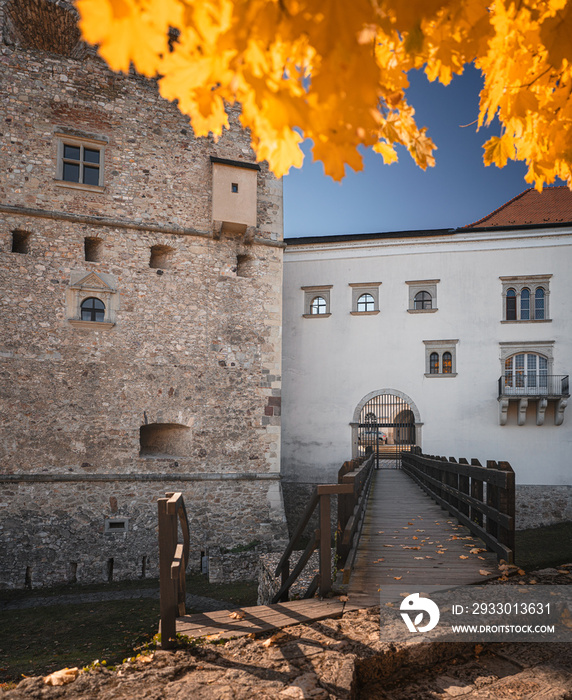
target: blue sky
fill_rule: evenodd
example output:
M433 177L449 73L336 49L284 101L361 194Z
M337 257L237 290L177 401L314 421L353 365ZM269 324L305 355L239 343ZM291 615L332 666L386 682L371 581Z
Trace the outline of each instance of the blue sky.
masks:
M417 167L405 149L399 148L399 162L388 166L384 165L381 157L370 150L364 152L364 168L359 174L349 169L341 184L324 175L321 163L312 163L309 145L305 144L306 157L302 169L292 169L284 179L284 212L286 237L444 228L462 226L478 220L530 186L524 180L526 164L509 162L505 168L485 167L482 160L482 146L489 137L501 133L498 122L477 132L475 125L462 127L478 119L478 97L482 83L480 73L471 66L448 86L428 82L423 73L411 73L408 99L415 109L418 126L428 126L428 132L437 146L435 167L423 171Z

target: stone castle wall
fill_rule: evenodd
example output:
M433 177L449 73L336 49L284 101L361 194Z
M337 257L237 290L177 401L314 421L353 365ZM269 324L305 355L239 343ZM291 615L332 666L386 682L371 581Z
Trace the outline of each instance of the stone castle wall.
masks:
M0 147L0 561L0 586L38 585L107 579L111 560L114 579L156 574L156 499L171 491L183 491L191 523L192 562L211 546L233 547L257 540L272 548L287 535L279 479L280 454L282 215L281 186L262 163L257 173L257 226L246 231L220 232L211 217L212 157L242 165L255 163L246 135L240 130L237 111L230 111L231 127L218 142L194 138L187 118L159 96L155 82L133 75L112 74L91 51L71 51L83 59L35 49L29 22L26 41L18 41L14 15L20 5L32 14L43 2L8 2L12 22L0 47L0 89L3 96ZM104 143L104 180L101 187L66 183L58 179L58 149L66 135ZM87 294L106 300L105 324L78 321L78 304ZM104 533L108 518L127 518L127 533ZM97 239L97 260L86 260L85 238ZM15 234L26 237L25 250L13 253ZM64 2L52 6L61 15ZM153 250L163 254L150 262Z

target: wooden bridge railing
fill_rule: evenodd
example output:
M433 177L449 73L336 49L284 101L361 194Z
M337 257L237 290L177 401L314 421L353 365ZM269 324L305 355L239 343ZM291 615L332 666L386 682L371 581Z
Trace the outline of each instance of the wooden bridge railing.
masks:
M325 596L332 588L332 563L331 496L338 495L338 519L336 548L338 560L337 565L346 565L350 560L350 554L355 555L360 525L363 521L364 508L373 471L374 459L373 455L367 459L363 457L346 462L338 472L338 484L322 484L316 486L305 511L275 571L275 576L281 576L281 587L272 599L273 603L287 601L289 590L307 564L314 551L319 548L319 572L312 580L303 597L310 598L318 591L320 596ZM290 558L296 546L300 541L309 522L317 507L319 507L319 529L314 531L306 548L293 569L290 573Z
M417 453L402 453L402 468L438 503L474 534L483 540L489 548L508 563L513 563L515 544L515 474L509 462L487 461L487 466L483 467L477 459L472 459L470 464L466 459L459 459L430 456Z
M158 527L159 549L161 644L162 649L169 649L176 645L176 618L185 615L185 600L186 596L185 577L186 568L189 557L189 529L187 516L183 498L181 493L167 493L165 498L158 499ZM178 528L180 523L182 533L183 543L179 543Z

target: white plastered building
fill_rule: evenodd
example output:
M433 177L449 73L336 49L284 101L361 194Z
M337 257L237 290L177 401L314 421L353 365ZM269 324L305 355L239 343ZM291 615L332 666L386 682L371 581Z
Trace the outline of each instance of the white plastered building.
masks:
M364 421L369 417L382 425L381 443L415 443L427 454L509 462L515 470L517 487L517 527L523 528L572 519L572 419L568 402L568 375L572 366L572 223L572 194L565 188L549 188L541 195L530 189L476 224L460 229L290 239L285 252L282 433L282 474L285 493L304 495L303 485L335 481L340 463L363 452ZM379 417L380 403L399 405L401 418ZM407 414L412 425L404 438L402 419Z

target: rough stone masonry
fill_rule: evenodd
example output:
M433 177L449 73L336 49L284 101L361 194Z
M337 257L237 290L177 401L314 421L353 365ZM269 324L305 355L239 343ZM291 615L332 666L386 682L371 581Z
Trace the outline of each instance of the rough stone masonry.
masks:
M279 476L281 359L282 187L263 164L257 165L236 111L230 110L231 127L220 140L194 138L188 119L159 95L156 82L137 76L112 73L78 37L76 9L62 0L0 0L0 90L2 95L0 147L0 587L49 585L69 581L97 581L157 574L156 500L168 491L184 492L191 529L191 568L213 546L230 548L260 542L263 549L279 545L286 532ZM220 222L212 219L217 166L232 183L225 197L237 196L237 213ZM252 204L256 221L245 223L241 212ZM243 194L245 178L255 185Z

